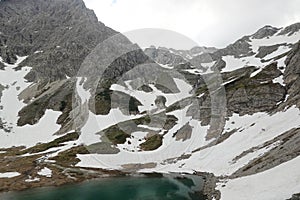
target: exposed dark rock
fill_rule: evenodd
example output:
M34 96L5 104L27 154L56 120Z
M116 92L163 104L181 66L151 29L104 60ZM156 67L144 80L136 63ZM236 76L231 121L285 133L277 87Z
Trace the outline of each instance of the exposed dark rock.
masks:
M282 72L278 69L277 64L277 62L273 62L265 67L249 81L251 81L251 83L255 83L257 84L262 83L269 82L278 77L282 75Z
M252 51L248 42L250 41L250 36L245 36L243 37L232 44L228 45L226 48L222 49L219 50L213 53L217 58L221 58L219 57L227 55L232 55L238 58L245 56L250 56L254 54Z
M280 30L278 28L267 25L268 26L265 26L257 31L257 32L252 35L253 38L256 39L261 39L267 37L272 36L277 32Z
M20 0L1 1L0 12L0 19L3 44L6 45L5 51L1 50L1 55L6 63L14 63L17 55L22 56L29 55L27 60L22 64L33 67L32 71L25 77L30 81L36 81L42 79L47 79L51 81L60 79L64 79L66 75L71 76L76 75L81 63L89 52L100 42L117 33L98 21L95 14L90 10L85 7L83 1L77 0L52 0L48 1L36 0L29 0L25 2ZM36 50L41 52L35 54Z
M272 53L273 52L275 52L278 48L279 47L283 45L286 45L284 44L277 44L275 45L269 46L265 46L259 47L258 52L259 53L255 55L255 57L262 58L263 58L268 55Z
M138 87L137 90L140 90L148 93L153 91L153 90L150 86L146 85L142 85L139 89Z
M292 198L286 200L300 200L300 193L296 194L294 194L293 193Z
M288 36L292 35L294 33L299 31L300 29L300 23L297 23L293 24L289 26L288 26L279 33L278 35L284 35L288 34Z
M299 138L300 129L293 129L288 131L258 147L254 147L248 151L244 152L241 156L236 158L235 161L246 155L250 153L266 147L276 142L280 143L262 156L257 158L256 158L240 169L234 173L231 177L236 177L245 176L262 172L277 166L285 162L292 160L300 155L300 136Z
M159 48L151 47L153 48L148 48L144 51L146 55L147 55L151 58L158 63L165 65L169 65L172 66L187 62L187 60L182 57L182 56L171 53L168 49Z
M204 53L200 55L193 57L190 61L191 64L197 67L201 67L201 63L208 63L212 62L217 59L221 57L219 51L221 50L219 50L214 53L215 54L209 53ZM214 55L216 54L217 56Z
M89 153L96 154L116 154L120 152L121 151L117 148L111 145L111 143L99 142L101 143L97 143L87 146L86 145L86 150L87 149Z
M225 86L226 92L227 101L228 109L229 113L232 112L238 113L242 115L247 114L252 114L256 112L269 112L276 107L277 103L285 99L286 91L284 87L278 83L272 83L272 78L277 77L281 74L275 66L275 64L271 64L273 65L267 66L267 69L272 69L275 71L263 70L254 77L250 77L251 71L243 77L230 83Z
M176 137L177 142L179 140L180 140L184 141L191 138L192 132L192 128L189 124L188 122L187 124L186 124L182 127L175 133L174 133L173 137Z
M5 66L1 61L0 64L0 70L4 70Z
M151 151L156 149L160 147L161 146L163 141L162 140L162 136L158 134L152 136L147 138L145 142L140 145L141 149L145 151Z
M165 108L166 98L163 96L158 96L155 100L155 105L160 109Z
M218 59L215 64L211 67L211 70L216 71L220 71L224 68L226 67L226 62L224 60L220 59Z
M300 94L299 96L300 90L300 42L299 42L294 45L292 49L289 53L285 62L286 66L286 68L284 72L284 82L286 83L287 91L287 92L289 96L286 103L281 106L292 105L297 105L299 109L300 107Z

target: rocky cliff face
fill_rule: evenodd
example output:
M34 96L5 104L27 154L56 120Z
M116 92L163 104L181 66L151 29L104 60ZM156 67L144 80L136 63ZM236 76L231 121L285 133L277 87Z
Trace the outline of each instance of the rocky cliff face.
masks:
M288 189L277 195L286 200L299 191L299 171L294 169L299 167L299 138L300 38L300 25L296 24L283 28L265 26L253 34L242 37L235 42L222 49L202 47L196 47L190 50L180 50L150 47L143 51L125 37L98 21L93 11L87 9L81 0L7 0L0 3L0 159L22 174L19 178L21 188L26 188L28 176L41 178L37 171L43 166L53 169L53 178L60 183L71 182L76 178L84 179L100 176L104 169L117 169L124 172L170 172L177 171L190 173L194 171L209 172L217 177L217 189L221 191L221 199L251 199L254 192L261 199L272 199L274 193L267 191L289 185ZM85 167L101 170L93 173L83 171ZM211 192L210 199L220 197L219 192ZM276 185L263 182L271 177L275 180ZM42 178L40 184L51 184L50 180ZM247 189L250 184L254 191ZM286 176L278 176L282 171Z
M87 9L82 1L71 1L66 0L60 1L56 0L50 1L26 1L10 0L1 2L0 14L1 16L1 56L5 62L12 64L16 62L16 55L21 56L30 55L23 65L31 65L34 69L25 78L32 82L36 82L42 79L49 79L50 81L64 79L68 76L71 77L75 75L84 59L93 48L100 42L117 33L98 21L93 11Z
M25 77L29 82L33 82L36 86L29 88L23 92L25 100L28 104L19 113L18 125L34 124L38 122L47 109L51 109L63 112L59 121L61 123L70 124L66 121L71 110L72 95L74 92L76 81L72 78L77 76L80 68L87 55L101 43L118 33L99 22L93 11L86 8L83 1L64 0L42 1L26 1L10 0L1 2L0 17L2 26L0 35L1 53L0 55L5 63L12 64L16 62L18 56L28 56L23 62L18 65L18 70L25 66L33 67ZM104 87L108 89L114 80L137 64L146 62L148 58L139 50L134 50L111 63L110 69L107 69L104 76L108 82ZM133 45L124 37L118 36L123 39L120 44L131 46ZM106 113L103 111L99 111L97 107L95 113Z

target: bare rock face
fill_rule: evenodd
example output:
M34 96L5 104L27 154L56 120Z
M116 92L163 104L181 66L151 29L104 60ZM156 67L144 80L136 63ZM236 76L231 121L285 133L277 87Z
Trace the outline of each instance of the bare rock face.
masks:
M218 58L225 55L232 55L238 58L245 56L250 56L254 54L252 51L248 42L250 41L250 36L244 36L232 44L228 45L226 48L218 50L212 54L216 55Z
M181 140L184 141L190 139L192 134L192 128L188 123L186 124L175 133L174 136L175 136L177 141Z
M258 52L260 52L256 55L255 56L255 57L262 58L263 58L269 54L270 54L278 49L278 47L279 47L284 44L277 44L275 45L269 46L265 46L259 47Z
M0 21L1 25L0 42L0 54L4 62L12 64L16 62L17 56L29 56L19 65L18 69L24 66L28 66L32 67L30 72L24 77L30 82L34 83L32 91L28 92L25 99L28 104L19 113L20 118L17 125L36 124L44 114L46 109L50 109L63 112L58 121L62 125L69 124L71 119L70 113L75 105L77 104L71 101L74 100L76 79L74 78L78 73L87 56L99 45L119 33L107 27L99 21L93 11L86 8L82 0L51 0L47 1L41 0L10 0L6 1L0 1ZM109 90L111 84L116 83L122 75L137 65L153 62L138 47L134 45L124 36L118 35L119 40L115 42L115 48L130 50L106 63L107 65L101 66L102 78L95 93L96 97L103 94L105 98L93 98L96 109L95 113L108 113L111 107L110 97L111 93ZM96 66L104 62L102 60L92 60L93 63L89 63L83 67L91 67L92 70L87 70L91 74L83 74L87 76L94 77L100 76ZM133 101L131 109L136 110L137 101ZM104 56L108 58L115 56L110 54ZM102 49L103 52L111 52L107 49ZM0 69L6 67L0 64Z
M16 55L22 56L29 55L27 59L23 64L34 68L26 77L29 81L34 82L42 79L46 79L51 81L63 79L67 76L75 76L81 63L90 51L100 42L117 33L99 22L93 12L85 7L83 1L79 0L52 0L48 1L36 0L38 1L31 0L25 1L17 0L1 1L0 12L1 33L0 38L1 49L0 54L6 63L14 63L16 59Z
M162 48L157 48L153 47L145 49L145 54L147 55L158 63L165 65L168 65L173 66L178 65L182 63L186 63L188 61L183 58L184 57L171 53L168 49Z
M251 36L255 39L261 39L269 36L273 36L276 32L278 32L279 29L278 28L267 25L260 29L254 34Z
M250 74L247 74L243 77L238 80L226 85L226 91L228 108L229 112L233 112L238 113L242 115L247 114L252 114L258 112L269 112L276 107L276 104L281 101L284 100L286 92L284 87L281 84L272 82L273 79L281 75L281 72L277 69L276 64L272 64L268 66L254 77L250 77Z
M274 148L260 157L253 160L246 165L235 172L232 176L233 177L245 176L265 171L281 164L282 163L289 161L295 158L300 155L300 148L298 144L300 140L299 136L300 130L297 128L291 130L284 133L270 141L260 146L254 147L247 152L245 152L241 155L245 155L251 152L265 147L275 142L279 143L277 147ZM234 161L236 161L240 158L238 158Z
M300 193L298 194L291 195L293 196L289 199L287 200L300 200Z
M293 24L289 26L288 26L279 33L279 35L283 35L288 34L288 36L289 36L296 32L300 30L300 23L296 23L294 24Z
M286 84L289 96L286 104L289 105L296 105L300 108L300 95L299 97L300 88L300 42L296 43L293 48L290 52L285 62L286 66L286 68L284 74L284 80Z

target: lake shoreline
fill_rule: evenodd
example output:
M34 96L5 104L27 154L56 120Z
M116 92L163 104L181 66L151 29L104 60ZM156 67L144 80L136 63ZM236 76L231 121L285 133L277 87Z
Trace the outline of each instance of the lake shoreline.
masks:
M16 172L21 175L15 177L5 178L0 178L0 195L5 193L23 191L36 188L51 187L57 187L71 185L104 178L110 178L142 176L148 177L159 176L163 176L167 174L174 174L190 176L191 175L202 177L204 181L202 193L207 196L207 199L219 199L220 195L218 191L215 190L218 179L212 173L198 172L195 171L193 174L183 173L158 173L154 172L148 173L138 173L138 169L134 167L123 171L119 170L109 170L97 168L90 168L76 167L76 163L78 163L76 156L77 151L72 151L68 152L67 156L63 155L57 157L52 161L52 160L41 162L37 162L38 159L47 154L32 154L28 156L21 154L22 147L15 147L8 149L1 149L6 152L0 154L0 161L2 165L0 167L0 173L11 172ZM51 171L50 177L44 174L39 173L44 169Z
M195 194L199 196L199 198L203 198L204 196L208 199L219 199L220 195L218 191L215 190L216 184L216 178L212 174L200 172L195 172L194 174L180 173L155 173L157 172L149 173L131 173L114 170L108 170L85 168L75 168L85 173L90 173L94 174L94 177L86 178L88 179L83 179L80 177L71 181L61 182L63 181L57 181L53 178L49 178L50 182L46 182L44 185L40 184L38 185L34 183L30 184L26 184L27 187L13 187L11 191L8 187L6 190L1 189L0 196L7 195L17 192L25 192L33 189L54 188L73 186L78 184L82 184L87 183L109 179L119 178L132 177L151 178L155 178L167 176L181 177L190 176L197 176L203 178L203 187L199 190L195 190ZM105 171L105 173L102 172ZM1 178L0 181L1 183Z

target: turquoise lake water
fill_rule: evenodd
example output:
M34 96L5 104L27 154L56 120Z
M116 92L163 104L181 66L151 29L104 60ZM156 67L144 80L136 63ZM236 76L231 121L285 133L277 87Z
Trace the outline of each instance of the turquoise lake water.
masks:
M160 177L123 177L121 178L113 178L103 179L95 181L91 181L79 184L60 187L43 188L28 190L24 192L16 192L0 196L0 199L7 200L202 200L206 199L198 192L196 195L195 191L202 187L203 183L202 179L198 177L188 178Z

